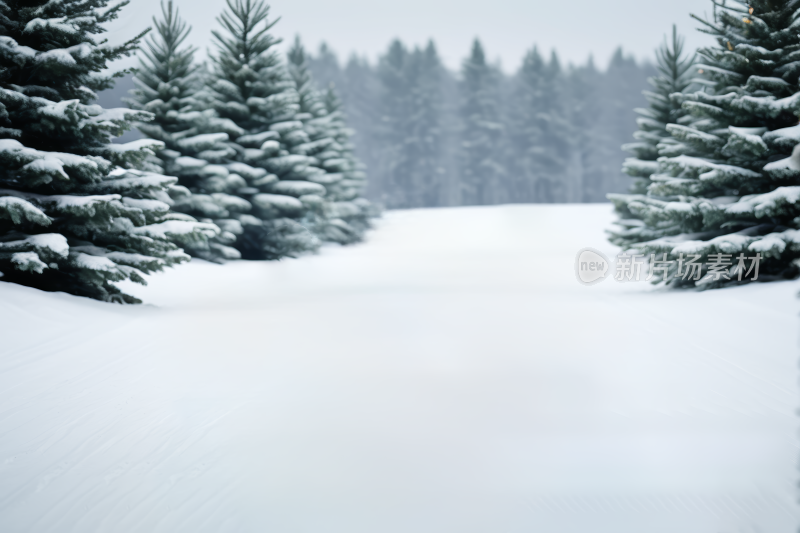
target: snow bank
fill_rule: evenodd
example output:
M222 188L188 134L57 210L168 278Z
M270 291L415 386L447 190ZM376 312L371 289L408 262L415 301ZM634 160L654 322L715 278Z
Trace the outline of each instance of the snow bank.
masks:
M326 248L317 256L269 263L241 262L220 266L198 261L149 278L149 287L125 286L151 305L122 307L0 283L0 322L3 326L0 379L0 523L5 532L307 532L390 533L533 532L695 533L757 531L794 533L798 524L795 496L797 445L797 281L704 292L657 291L645 283L578 285L572 268L577 250L589 246L614 255L602 232L613 220L608 205L467 208L389 212L363 246Z

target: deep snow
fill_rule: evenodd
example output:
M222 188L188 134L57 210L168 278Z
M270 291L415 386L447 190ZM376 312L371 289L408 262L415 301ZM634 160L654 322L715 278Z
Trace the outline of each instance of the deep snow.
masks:
M0 283L0 532L16 532L531 533L656 533L795 532L800 520L795 504L797 472L798 282L783 282L704 292L660 291L642 283L579 285L572 270L576 252L587 245L614 255L602 232L612 220L609 205L515 206L389 212L363 246L325 248L319 255L274 263L241 262L220 266L197 261L151 278L150 287L126 286L149 304L124 307Z

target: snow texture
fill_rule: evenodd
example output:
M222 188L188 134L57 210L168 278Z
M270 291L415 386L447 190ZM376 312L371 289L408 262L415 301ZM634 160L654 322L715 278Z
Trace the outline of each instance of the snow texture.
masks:
M181 156L176 159L174 163L181 171L189 172L198 170L202 168L207 164L206 161L186 156Z
M59 234L40 234L27 237L25 240L31 243L38 248L47 248L59 256L66 257L69 251L69 246L65 237Z
M292 212L302 210L303 206L301 202L296 198L280 194L269 194L263 193L255 195L252 199L252 203L257 206L266 209L272 208L273 207L278 209Z
M71 258L77 267L92 270L113 272L117 270L117 265L109 259L104 257L90 255L80 252L71 254Z
M15 40L7 36L0 36L0 48L4 48L4 52L22 56L23 60L29 58L33 58L36 54L36 50L26 46L19 46Z
M603 232L613 221L609 205L517 206L388 212L363 246L323 248L320 255L277 262L239 262L221 266L197 261L149 278L150 287L124 286L152 306L118 306L0 283L0 318L4 342L0 355L0 521L4 533L99 531L165 533L265 532L434 533L490 532L621 533L795 532L799 519L796 503L798 282L760 284L715 291L660 291L645 283L578 285L573 270L576 252L587 245L615 255Z
M175 236L192 234L196 231L201 231L210 237L218 234L219 230L215 225L178 220L168 220L168 221L135 228L131 232L138 234L160 239L169 239L171 235Z
M297 197L310 194L320 195L324 195L326 191L325 187L319 184L305 181L282 181L271 186L271 191L277 193Z
M212 133L210 134L203 134L179 140L177 143L183 149L197 152L213 148L217 144L228 140L228 133Z
M246 135L241 136L236 139L237 143L243 146L252 148L261 146L265 142L272 140L277 140L279 137L279 133L272 131L266 131L258 134Z
M5 212L4 217L10 218L16 223L26 220L37 223L41 225L49 225L51 220L44 212L23 199L12 196L0 196L0 213Z
M267 170L260 168L252 167L243 163L231 163L226 165L226 167L229 171L237 174L249 180L253 180L261 178L267 174Z
M164 142L152 139L140 139L126 143L115 143L107 144L103 147L109 151L116 153L120 153L135 152L147 149L154 151L163 148Z
M17 269L25 271L34 272L40 274L48 267L45 263L41 261L38 255L34 252L18 252L12 254L11 261Z
M769 216L773 210L783 204L796 204L800 198L800 186L793 186L791 187L779 187L767 193L759 195L754 195L743 197L740 201L733 204L726 208L727 212L731 214L753 213L758 217Z
M41 159L48 160L56 159L69 167L88 167L94 169L98 168L97 163L85 157L67 153L39 151L31 148L26 147L18 141L11 139L0 139L0 152L15 156L22 159L33 161Z
M54 49L41 53L36 56L36 61L44 63L55 62L64 65L72 66L77 64L76 60L70 54L66 49Z

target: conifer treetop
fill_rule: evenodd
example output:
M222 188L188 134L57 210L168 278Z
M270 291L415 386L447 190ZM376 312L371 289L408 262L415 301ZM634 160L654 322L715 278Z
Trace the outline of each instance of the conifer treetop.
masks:
M0 45L5 53L15 57L15 61L5 66L1 79L3 83L27 88L26 94L45 97L52 100L77 99L86 104L97 97L95 93L111 87L114 79L129 71L121 71L111 75L102 74L109 62L135 53L148 28L122 44L114 46L109 45L107 40L95 37L107 32L103 25L118 18L120 10L131 2L124 0L105 10L110 0L50 0L41 5L31 7L30 2L18 0L6 0L0 3Z
M695 69L694 64L696 60L695 54L685 54L685 39L677 31L677 26L673 24L671 38L668 42L667 37L656 51L656 67L660 74L649 82L655 87L659 94L668 94L684 92L693 82Z
M647 79L653 90L643 92L650 105L647 109L635 109L636 113L641 116L636 120L640 130L633 134L637 142L623 145L623 150L633 153L635 157L628 160L622 168L626 173L635 177L647 178L657 170L655 160L659 157L658 144L664 142L671 142L670 135L667 131L667 125L673 123L677 124L685 122L687 112L682 106L682 99L671 96L689 92L693 88L698 88L698 81L694 79L697 70L695 66L696 56L684 54L684 40L677 32L677 27L673 25L671 40L666 39L656 51L658 75ZM642 193L643 183L637 182L633 188Z
M212 34L217 45L218 54L212 56L212 60L219 70L220 77L231 81L240 89L242 98L246 99L251 96L263 96L264 84L251 85L253 74L267 68L273 67L279 63L279 59L273 47L283 41L268 32L280 19L268 20L269 6L261 0L226 0L228 10L215 19L229 32L229 36L213 29Z
M666 39L656 51L658 75L647 79L653 90L643 92L650 105L644 109L636 109L638 130L633 135L636 142L624 144L622 149L634 155L623 162L623 171L636 179L630 189L632 193L645 194L652 183L650 177L658 171L659 150L668 150L677 143L667 130L668 124L692 123L693 119L682 106L679 96L698 86L694 77L697 70L694 65L697 56L684 54L684 41L677 31L677 27L673 25L671 39ZM610 232L612 242L621 246L652 239L664 234L663 230L651 229L642 224L641 219L628 208L627 201L637 202L634 195L616 195L611 197L626 222L621 229Z
M299 104L301 112L306 111L318 115L320 110L315 109L320 103L317 92L313 85L311 78L311 74L308 68L307 55L298 35L295 40L287 55L288 61L289 73L295 84L299 99Z
M156 31L145 40L146 48L141 49L140 66L134 79L136 88L133 92L134 98L126 100L133 108L147 110L156 116L151 124L140 124L139 128L149 136L165 142L168 148L174 149L174 139L169 135L188 128L180 114L198 106L194 96L201 84L200 75L200 67L194 64L195 46L182 46L192 29L180 17L178 9L174 7L172 0L161 3L162 19L152 18Z
M199 67L194 64L194 55L197 49L194 45L180 48L190 33L191 29L184 20L180 19L179 10L173 6L173 1L161 2L162 20L153 17L153 25L156 31L145 40L147 47L142 49L140 62L143 68L138 74L139 79L145 81L150 88L158 90L158 83L172 82L176 79L187 78L197 73Z

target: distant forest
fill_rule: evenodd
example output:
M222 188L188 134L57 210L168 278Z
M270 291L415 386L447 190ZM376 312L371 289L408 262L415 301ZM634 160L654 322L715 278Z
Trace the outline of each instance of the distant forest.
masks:
M591 59L581 66L562 66L555 52L544 58L536 48L527 53L520 68L510 76L489 61L478 40L457 73L445 68L432 41L425 47L411 48L395 40L375 64L355 55L342 64L333 50L323 44L310 59L310 67L319 89L334 88L344 103L359 158L365 163L368 176L367 197L389 208L425 207L514 203L570 203L605 202L607 193L627 191L632 179L620 171L626 155L620 145L630 142L637 127L634 109L648 105L642 94L656 70L649 62L641 64L618 49L605 70L598 69ZM101 105L114 108L133 86L129 75L99 97ZM119 141L138 139L137 132L130 132Z

